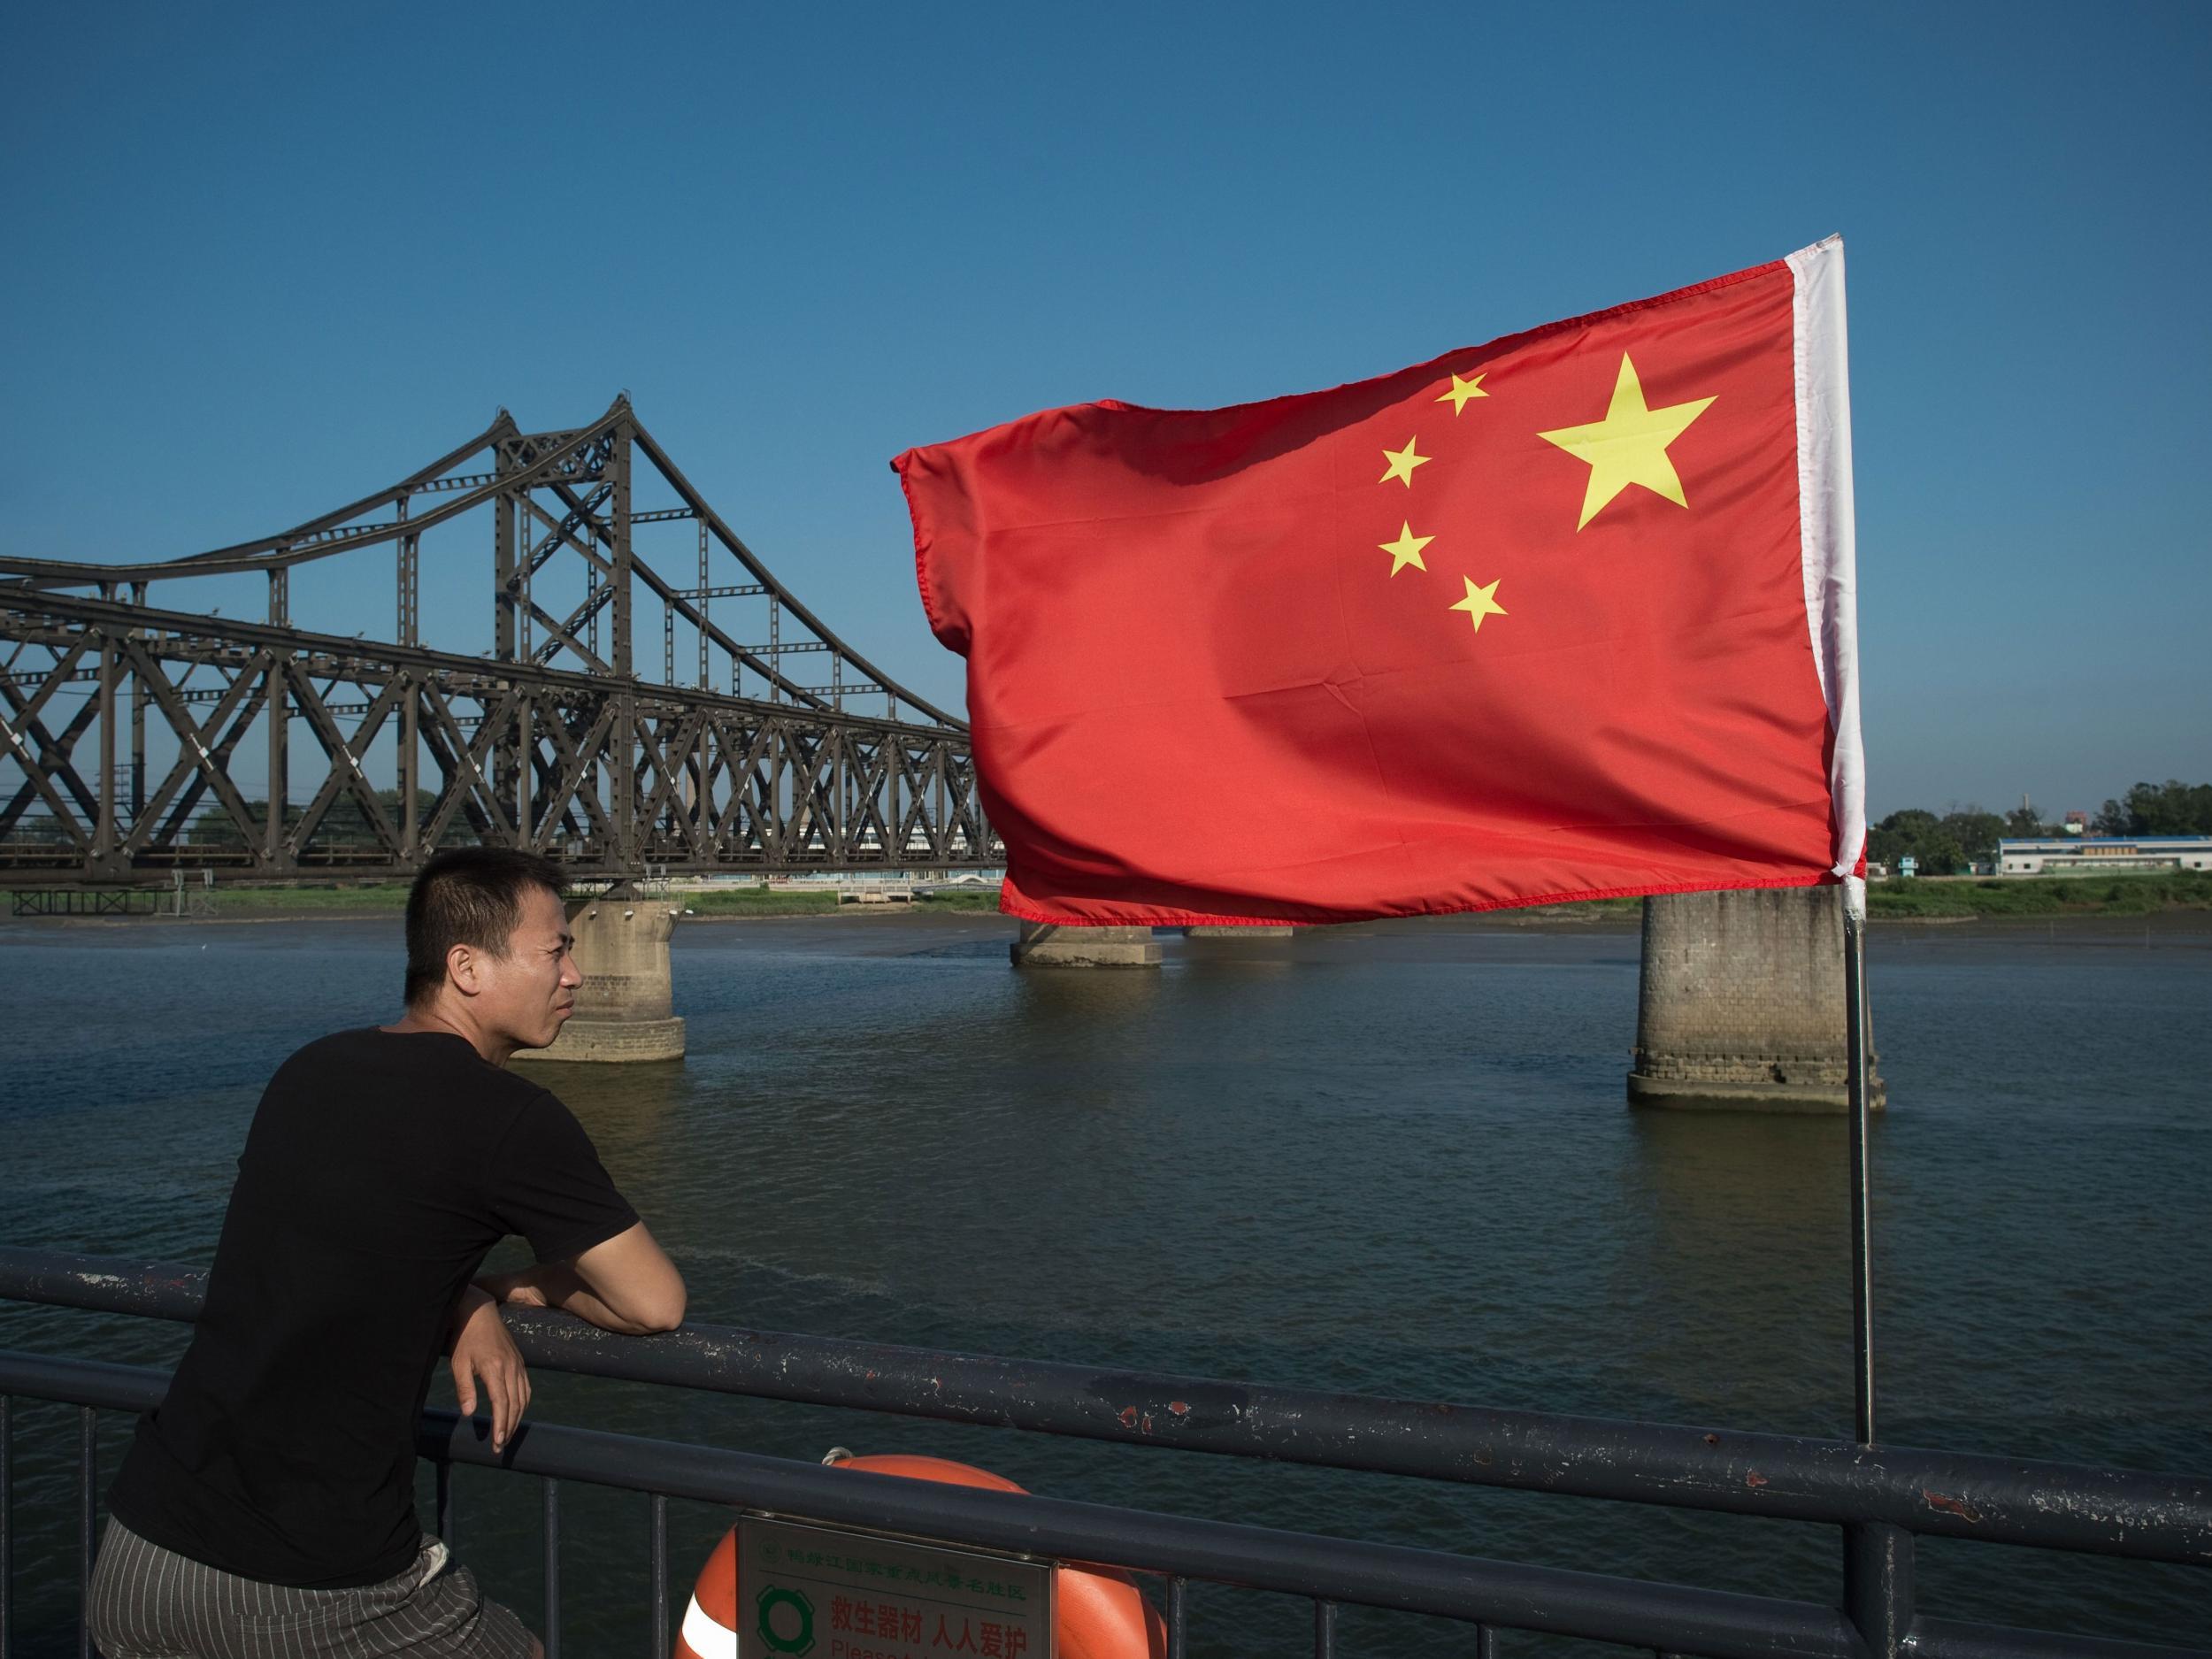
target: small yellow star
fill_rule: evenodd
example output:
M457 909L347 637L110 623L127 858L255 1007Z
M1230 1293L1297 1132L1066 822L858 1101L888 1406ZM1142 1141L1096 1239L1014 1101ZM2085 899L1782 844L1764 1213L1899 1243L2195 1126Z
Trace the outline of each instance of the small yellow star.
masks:
M1666 449L1716 399L1710 396L1657 410L1648 409L1633 364L1624 352L1607 414L1601 421L1537 434L1591 465L1578 531L1629 485L1640 485L1681 506L1688 505L1679 478Z
M1494 580L1486 586L1479 587L1470 578L1463 578L1466 596L1448 608L1456 611L1464 611L1471 614L1474 632L1479 633L1483 621L1487 615L1506 615L1505 609L1494 598L1501 580Z
M1402 480L1409 490L1413 469L1432 458L1420 456L1416 452L1417 438L1410 438L1403 450L1393 452L1385 448L1383 452L1389 465L1379 482L1388 482L1394 477Z
M1466 402L1472 398L1486 398L1490 395L1480 388L1480 382L1486 375L1479 374L1471 379L1463 379L1455 373L1452 374L1452 385L1449 390L1434 400L1440 402L1450 401L1453 404L1455 415L1459 414Z
M1425 565L1421 557L1421 549L1434 540L1433 536L1414 536L1408 521L1402 521L1401 535L1394 542L1379 544L1380 549L1392 555L1394 562L1389 574L1394 577L1400 569L1409 564L1425 572Z

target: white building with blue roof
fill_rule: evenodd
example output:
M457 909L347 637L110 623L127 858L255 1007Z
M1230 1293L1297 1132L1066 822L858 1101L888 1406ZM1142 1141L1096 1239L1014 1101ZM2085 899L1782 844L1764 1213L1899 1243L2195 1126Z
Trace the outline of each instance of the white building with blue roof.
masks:
M1999 840L1997 872L2003 875L2047 875L2212 870L2212 835L2117 837L2072 836Z

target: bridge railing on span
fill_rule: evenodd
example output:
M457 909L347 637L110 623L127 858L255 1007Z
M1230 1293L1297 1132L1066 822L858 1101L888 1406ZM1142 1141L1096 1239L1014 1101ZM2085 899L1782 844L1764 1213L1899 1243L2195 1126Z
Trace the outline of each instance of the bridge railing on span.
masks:
M616 1338L561 1314L509 1309L508 1323L531 1366L628 1381L1215 1455L1778 1519L1839 1529L1845 1595L1835 1606L1037 1496L949 1486L531 1420L497 1457L477 1426L446 1411L425 1413L418 1450L439 1467L437 1527L450 1539L458 1527L449 1471L457 1464L493 1466L541 1482L547 1652L561 1654L562 1483L580 1482L636 1493L651 1586L637 1633L655 1659L671 1652L667 1504L672 1498L967 1547L1121 1567L1155 1578L1171 1659L1184 1655L1189 1586L1203 1581L1310 1601L1316 1659L1335 1655L1337 1609L1355 1605L1439 1616L1467 1626L1470 1652L1491 1659L1517 1631L1589 1638L1650 1655L1735 1659L2140 1659L2212 1652L1941 1619L1915 1605L1913 1540L1926 1536L2212 1568L2212 1479L1768 1434L1411 1402L704 1325L652 1339ZM0 1363L0 1659L6 1659L13 1570L13 1400L62 1402L80 1409L76 1509L81 1586L88 1580L98 1534L97 1413L150 1409L167 1382L157 1370L8 1351ZM0 1248L0 1298L188 1322L201 1310L204 1275L175 1264Z

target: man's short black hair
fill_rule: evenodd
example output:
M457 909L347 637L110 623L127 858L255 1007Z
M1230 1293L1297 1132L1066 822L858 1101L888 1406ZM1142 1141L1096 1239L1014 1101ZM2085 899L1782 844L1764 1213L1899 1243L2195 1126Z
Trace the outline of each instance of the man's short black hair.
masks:
M532 887L542 887L560 897L565 879L560 865L539 855L511 849L470 847L441 851L426 864L412 884L406 911L406 1002L411 1006L428 999L446 979L446 956L453 945L466 944L503 958L520 918L523 895Z

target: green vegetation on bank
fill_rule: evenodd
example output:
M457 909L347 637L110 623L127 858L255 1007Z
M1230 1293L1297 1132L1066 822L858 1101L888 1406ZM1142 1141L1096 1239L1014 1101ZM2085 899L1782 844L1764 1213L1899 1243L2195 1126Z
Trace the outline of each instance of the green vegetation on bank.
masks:
M185 889L188 902L211 897L217 915L263 912L379 913L403 911L410 888L407 882L379 882L267 886L244 886L219 881L211 894L206 894L193 881ZM165 890L159 895L165 904L171 895Z
M2212 910L2212 872L2179 872L2069 877L2017 877L1963 880L1892 879L1870 883L1869 914L1873 919L1924 918L1990 918L2138 917L2170 910Z

